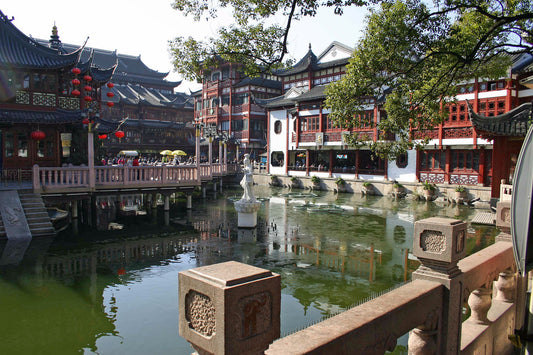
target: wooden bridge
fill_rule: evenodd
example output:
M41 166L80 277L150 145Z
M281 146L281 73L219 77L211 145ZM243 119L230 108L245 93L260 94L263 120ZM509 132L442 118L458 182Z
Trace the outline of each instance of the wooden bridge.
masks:
M155 189L192 188L223 177L237 173L239 169L238 165L217 163L216 164L184 165L173 166L169 165L157 166L97 166L93 167L83 166L57 167L40 167L36 164L33 168L32 185L34 193L49 194L62 193L60 194L103 192L111 190L136 189L141 190Z

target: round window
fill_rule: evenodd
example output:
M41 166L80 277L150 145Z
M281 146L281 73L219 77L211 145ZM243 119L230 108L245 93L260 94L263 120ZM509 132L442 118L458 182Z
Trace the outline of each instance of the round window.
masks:
M282 122L280 120L276 120L278 121L275 121L274 126L274 131L276 134L280 134L282 130Z

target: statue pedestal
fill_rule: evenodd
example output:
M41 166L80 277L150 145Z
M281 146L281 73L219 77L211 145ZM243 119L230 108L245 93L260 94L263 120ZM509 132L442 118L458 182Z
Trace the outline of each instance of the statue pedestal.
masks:
M261 202L257 201L250 201L240 199L242 200L237 201L234 203L236 211L238 212L238 228L255 228L257 224L257 212L260 208Z

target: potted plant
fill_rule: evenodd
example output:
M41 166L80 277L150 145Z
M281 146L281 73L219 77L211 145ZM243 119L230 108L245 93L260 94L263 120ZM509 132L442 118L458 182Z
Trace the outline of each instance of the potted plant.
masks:
M426 198L426 200L428 200L434 195L436 188L436 186L428 181L427 180L423 182L423 186L424 194Z
M364 182L363 183L362 193L364 194L367 194L372 195L374 192L374 186L369 181L366 181Z
M292 176L290 179L291 183L291 187L295 188L299 187L299 181L297 177L296 176Z
M276 175L272 175L271 178L271 186L279 186L280 183L278 177Z
M398 182L394 182L393 184L393 188L394 192L399 193L403 192L404 188L404 186Z
M345 192L345 188L346 182L342 177L338 177L335 181L335 183L337 187L337 191L340 192Z
M317 176L312 176L311 179L311 181L313 185L313 189L319 189L320 187L320 181L321 181L319 177Z
M467 197L466 196L467 191L465 187L461 185L460 185L455 188L455 197L456 201L459 200L463 200Z

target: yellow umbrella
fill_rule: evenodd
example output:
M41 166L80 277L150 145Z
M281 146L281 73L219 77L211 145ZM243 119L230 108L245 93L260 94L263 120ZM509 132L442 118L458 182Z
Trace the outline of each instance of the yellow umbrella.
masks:
M177 156L175 155L180 156L185 156L188 154L186 153L182 150L174 150L173 152L172 150L172 155Z
M164 150L160 152L160 155L172 155L172 151L168 150Z

